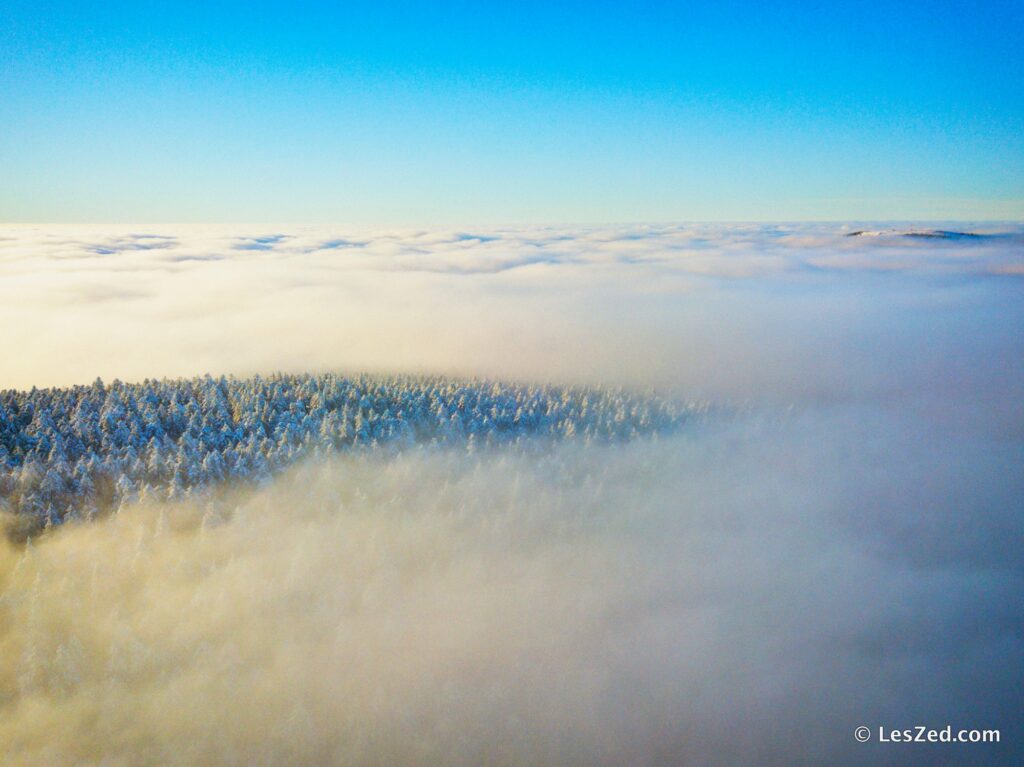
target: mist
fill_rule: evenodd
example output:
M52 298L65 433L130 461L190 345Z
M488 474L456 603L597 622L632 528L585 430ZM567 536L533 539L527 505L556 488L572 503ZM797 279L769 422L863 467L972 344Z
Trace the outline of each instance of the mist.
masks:
M0 385L24 387L179 375L325 369L425 372L644 388L716 405L673 435L618 444L534 441L503 448L367 449L305 462L260 487L225 488L187 502L138 504L94 521L70 523L21 545L0 546L0 760L10 765L384 765L417 764L714 765L1019 763L1024 655L1024 545L1024 311L1020 228L989 227L975 240L845 236L858 228L822 226L632 227L470 233L377 233L219 229L87 230L8 228L1 252ZM999 744L858 744L855 727L910 727L1001 729Z
M1017 540L1022 486L1019 446L953 438L906 454L924 435L897 430L870 412L841 410L782 421L746 416L701 426L688 435L619 447L564 444L526 452L415 451L398 456L355 455L299 468L272 485L244 496L126 511L98 522L67 526L43 542L3 551L4 615L0 676L5 694L0 730L8 764L645 764L938 763L1019 754L1018 744L886 747L856 744L851 734L857 725L1002 727L1006 738L1018 727L1024 655L1019 609L1024 590Z

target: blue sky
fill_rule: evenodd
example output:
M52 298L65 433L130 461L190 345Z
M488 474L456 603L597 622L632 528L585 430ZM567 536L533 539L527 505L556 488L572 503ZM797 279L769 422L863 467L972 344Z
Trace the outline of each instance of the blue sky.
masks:
M1024 6L1021 2L829 3L568 3L146 3L26 2L7 0L0 6L0 221L222 221L366 223L390 225L722 219L1024 219Z

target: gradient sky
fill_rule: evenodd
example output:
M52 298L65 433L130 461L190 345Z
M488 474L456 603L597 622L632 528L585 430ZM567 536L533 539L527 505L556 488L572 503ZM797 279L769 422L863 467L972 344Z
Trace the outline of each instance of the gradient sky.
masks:
M1024 2L850 2L560 3L105 2L4 0L0 7L0 221L214 221L438 224L723 219L1022 219L1024 210Z

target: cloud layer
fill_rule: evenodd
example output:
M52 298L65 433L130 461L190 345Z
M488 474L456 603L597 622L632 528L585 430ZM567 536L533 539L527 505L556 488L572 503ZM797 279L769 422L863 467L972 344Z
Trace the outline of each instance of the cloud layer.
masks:
M942 333L944 320L983 328L993 344L1006 341L991 324L1017 309L1024 266L1024 231L1017 227L972 229L990 236L950 240L893 236L845 237L860 227L827 225L771 226L688 225L449 232L407 232L205 227L7 227L0 231L0 343L6 351L0 386L65 385L102 377L132 380L162 376L323 369L452 372L539 379L616 381L678 387L689 392L745 398L769 391L784 396L878 388L892 364L906 365L910 349L923 364L943 365L950 349L921 350L911 324L933 323L938 347L957 340Z
M1018 763L1024 638L1018 606L1024 597L1022 446L1024 442L1024 229L972 227L982 238L912 237L866 225L628 227L405 233L252 228L6 228L0 235L0 386L24 387L180 375L328 369L481 374L531 380L652 386L683 396L736 405L670 439L609 447L573 443L519 451L413 450L396 459L364 452L303 466L273 485L207 502L138 507L90 524L70 525L23 548L0 542L0 761L20 767L101 764L704 764L713 765ZM860 745L852 737L857 726L909 727L1002 728L1002 746Z

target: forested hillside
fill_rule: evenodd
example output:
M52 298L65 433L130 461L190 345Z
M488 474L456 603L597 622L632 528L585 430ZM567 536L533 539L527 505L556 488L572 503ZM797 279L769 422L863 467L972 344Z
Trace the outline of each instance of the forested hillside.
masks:
M0 509L27 517L41 525L54 525L75 517L87 518L141 498L179 499L222 482L259 482L304 456L365 446L398 449L416 444L483 446L530 438L622 440L676 428L690 411L654 397L643 397L620 390L544 387L439 378L280 374L246 379L204 377L187 380L150 380L136 384L96 382L89 386L0 392Z

